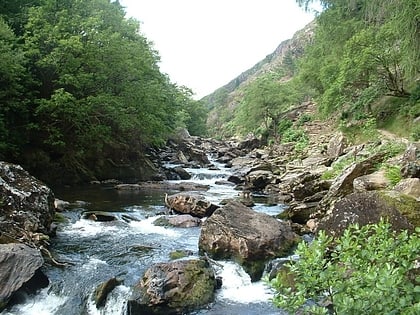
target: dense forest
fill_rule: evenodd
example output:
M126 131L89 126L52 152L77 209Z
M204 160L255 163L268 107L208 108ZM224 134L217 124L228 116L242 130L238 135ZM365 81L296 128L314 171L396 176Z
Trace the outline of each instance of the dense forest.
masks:
M305 135L285 118L286 113L305 102L314 101L317 105L317 119L331 119L344 131L355 133L366 126L385 129L418 140L420 136L418 117L420 113L420 3L416 0L321 0L322 10L314 21L281 51L281 61L270 55L244 74L200 101L194 100L192 91L186 87L175 85L159 68L159 55L149 40L143 36L138 21L126 18L124 9L117 0L3 0L0 6L0 159L20 164L36 176L48 181L83 181L107 177L106 169L111 165L137 163L143 160L151 148L162 146L177 128L187 128L192 135L208 135L222 138L254 134L272 142L293 140L305 145ZM313 0L296 0L303 10L309 8Z
M192 91L185 87L171 83L167 75L160 72L158 52L153 49L153 44L142 35L138 20L126 19L124 9L118 1L100 0L3 0L0 7L0 159L20 164L35 175L48 180L59 181L65 176L70 180L85 180L95 178L107 163L129 163L135 160L141 160L147 148L164 144L171 133L178 128L188 128L191 134L199 135L205 131L206 111L202 103L192 99Z
M314 22L296 34L292 40L284 42L285 52L280 52L280 62L270 55L263 61L264 65L257 64L259 70L251 69L252 74L244 73L235 80L206 97L205 101L212 110L209 116L214 127L210 132L221 137L243 135L250 133L266 137L268 141L276 141L283 137L285 141L302 136L297 128L291 129L291 123L284 118L286 113L296 106L310 100L315 101L317 106L316 118L331 120L346 133L357 133L360 128L370 127L387 129L402 136L411 137L418 141L420 134L419 122L417 118L420 114L420 2L415 0L321 0L323 10L317 16ZM296 0L303 9L309 9L313 1L309 0ZM248 79L244 81L243 76L248 74ZM233 85L239 80L241 84Z

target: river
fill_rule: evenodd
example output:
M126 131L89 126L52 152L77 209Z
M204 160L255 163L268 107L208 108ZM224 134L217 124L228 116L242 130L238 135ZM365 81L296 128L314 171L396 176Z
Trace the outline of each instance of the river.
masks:
M50 285L33 296L27 296L22 302L3 312L4 315L78 315L82 314L99 315L126 315L126 302L130 295L132 286L141 278L145 270L154 263L168 261L170 252L181 249L191 251L195 258L198 254L198 243L200 228L172 228L156 226L152 223L167 210L164 205L164 194L168 191L118 191L111 186L91 185L87 187L54 189L56 197L73 203L80 200L87 203L72 208L62 213L68 219L59 225L56 237L52 239L50 250L59 261L72 262L71 266L63 268L45 266L44 271L50 280ZM239 265L228 261L219 261L223 268L218 267L217 273L223 278L223 286L217 293L214 303L205 308L189 314L226 315L257 315L286 314L269 303L273 293L262 281L251 284L250 278ZM216 185L216 181L226 180L231 171L220 164L213 163L220 169L216 170L202 169L187 169L193 176L191 181L210 185L210 189L204 193L207 200L217 204L223 199L237 196L238 192L230 185ZM116 276L124 281L109 294L105 307L98 310L92 300L92 295L97 285L111 278ZM119 220L108 222L98 222L81 218L81 213L86 210L107 211ZM254 210L276 215L282 211L281 205L267 206L263 201L255 204Z

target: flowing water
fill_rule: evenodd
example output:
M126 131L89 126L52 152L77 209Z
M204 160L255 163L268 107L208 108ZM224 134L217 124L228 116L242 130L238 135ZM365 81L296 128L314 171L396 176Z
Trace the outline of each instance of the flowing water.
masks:
M172 228L156 226L152 223L166 211L163 200L166 191L119 191L111 187L93 185L86 187L54 190L57 198L73 202L80 200L88 203L63 212L64 216L69 219L64 223L60 223L56 237L52 239L51 252L59 261L72 262L71 266L63 268L47 266L44 271L50 279L50 285L33 296L27 296L23 302L3 312L4 315L76 315L83 314L126 315L126 302L130 295L132 286L141 278L145 270L154 263L169 261L169 252L176 250L190 250L195 258L198 254L198 243L200 228ZM251 283L250 278L239 265L228 261L219 261L223 268L217 267L217 272L223 279L223 287L217 291L215 302L205 308L190 314L225 315L238 315L285 314L273 307L269 300L272 296L272 291L262 282ZM216 181L226 179L230 171L215 163L220 170L196 169L187 169L193 176L192 181L212 186L204 195L208 201L218 204L222 199L236 196L238 192L228 185L215 185ZM109 295L105 307L97 309L92 300L92 296L96 286L112 277L116 277L123 280L122 284L116 287ZM81 213L86 210L105 211L115 216L119 220L107 222L98 222L81 218ZM280 206L267 206L263 203L258 203L254 210L276 215L282 210Z

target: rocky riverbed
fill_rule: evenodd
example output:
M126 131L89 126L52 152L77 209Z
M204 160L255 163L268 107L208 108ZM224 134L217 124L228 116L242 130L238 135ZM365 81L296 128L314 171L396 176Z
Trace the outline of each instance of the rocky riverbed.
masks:
M176 262L152 266L137 284L129 304L133 309L145 302L153 312L175 313L194 310L210 303L219 284L211 266L221 259L229 259L241 264L254 281L260 279L266 263L273 259L286 256L303 235L316 233L321 229L336 237L351 223L365 224L379 222L381 217L387 217L395 229L410 229L420 225L420 144L400 139L384 139L352 146L341 133L312 133L309 146L297 155L293 143L264 146L254 137L241 141L218 141L185 135L171 140L166 148L158 153L156 181L125 184L115 181L114 189L123 192L150 189L162 191L168 214L181 223L172 223L168 220L165 224L184 224L188 226L202 226L198 247L201 255L182 263ZM64 210L69 204L54 199L53 191L18 166L0 162L1 213L0 258L2 265L26 266L21 268L2 268L0 275L0 309L8 305L22 289L36 291L32 279L45 279L36 282L44 286L49 284L41 268L45 260L57 265L61 264L49 252L50 237L54 237L55 210ZM196 185L188 181L192 174L187 169L202 168L213 169L218 168L208 160L209 155L214 156L217 162L230 167L230 176L218 183L237 191L236 197L225 200L208 200L200 193L209 188L202 184ZM287 209L278 216L260 214L253 209L256 200L263 200L267 204L282 204ZM96 212L87 214L87 219L112 221L112 217ZM397 166L401 177L397 184L390 178L388 171ZM105 284L105 297L99 297L102 301L118 282L112 280L110 285ZM190 289L193 284L201 283L199 297ZM162 279L157 283L150 279Z

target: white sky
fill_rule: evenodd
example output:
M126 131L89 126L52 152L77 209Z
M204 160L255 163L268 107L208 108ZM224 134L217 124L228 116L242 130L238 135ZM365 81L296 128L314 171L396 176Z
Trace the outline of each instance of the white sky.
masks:
M297 5L296 0L120 0L120 4L126 7L127 16L135 18L141 22L140 28L142 33L148 40L152 41L161 58L160 67L161 71L168 74L172 82L189 87L194 92L197 99L207 95L227 83L274 51L277 46L284 40L291 38L296 31L302 28L314 18L314 14L307 13Z

